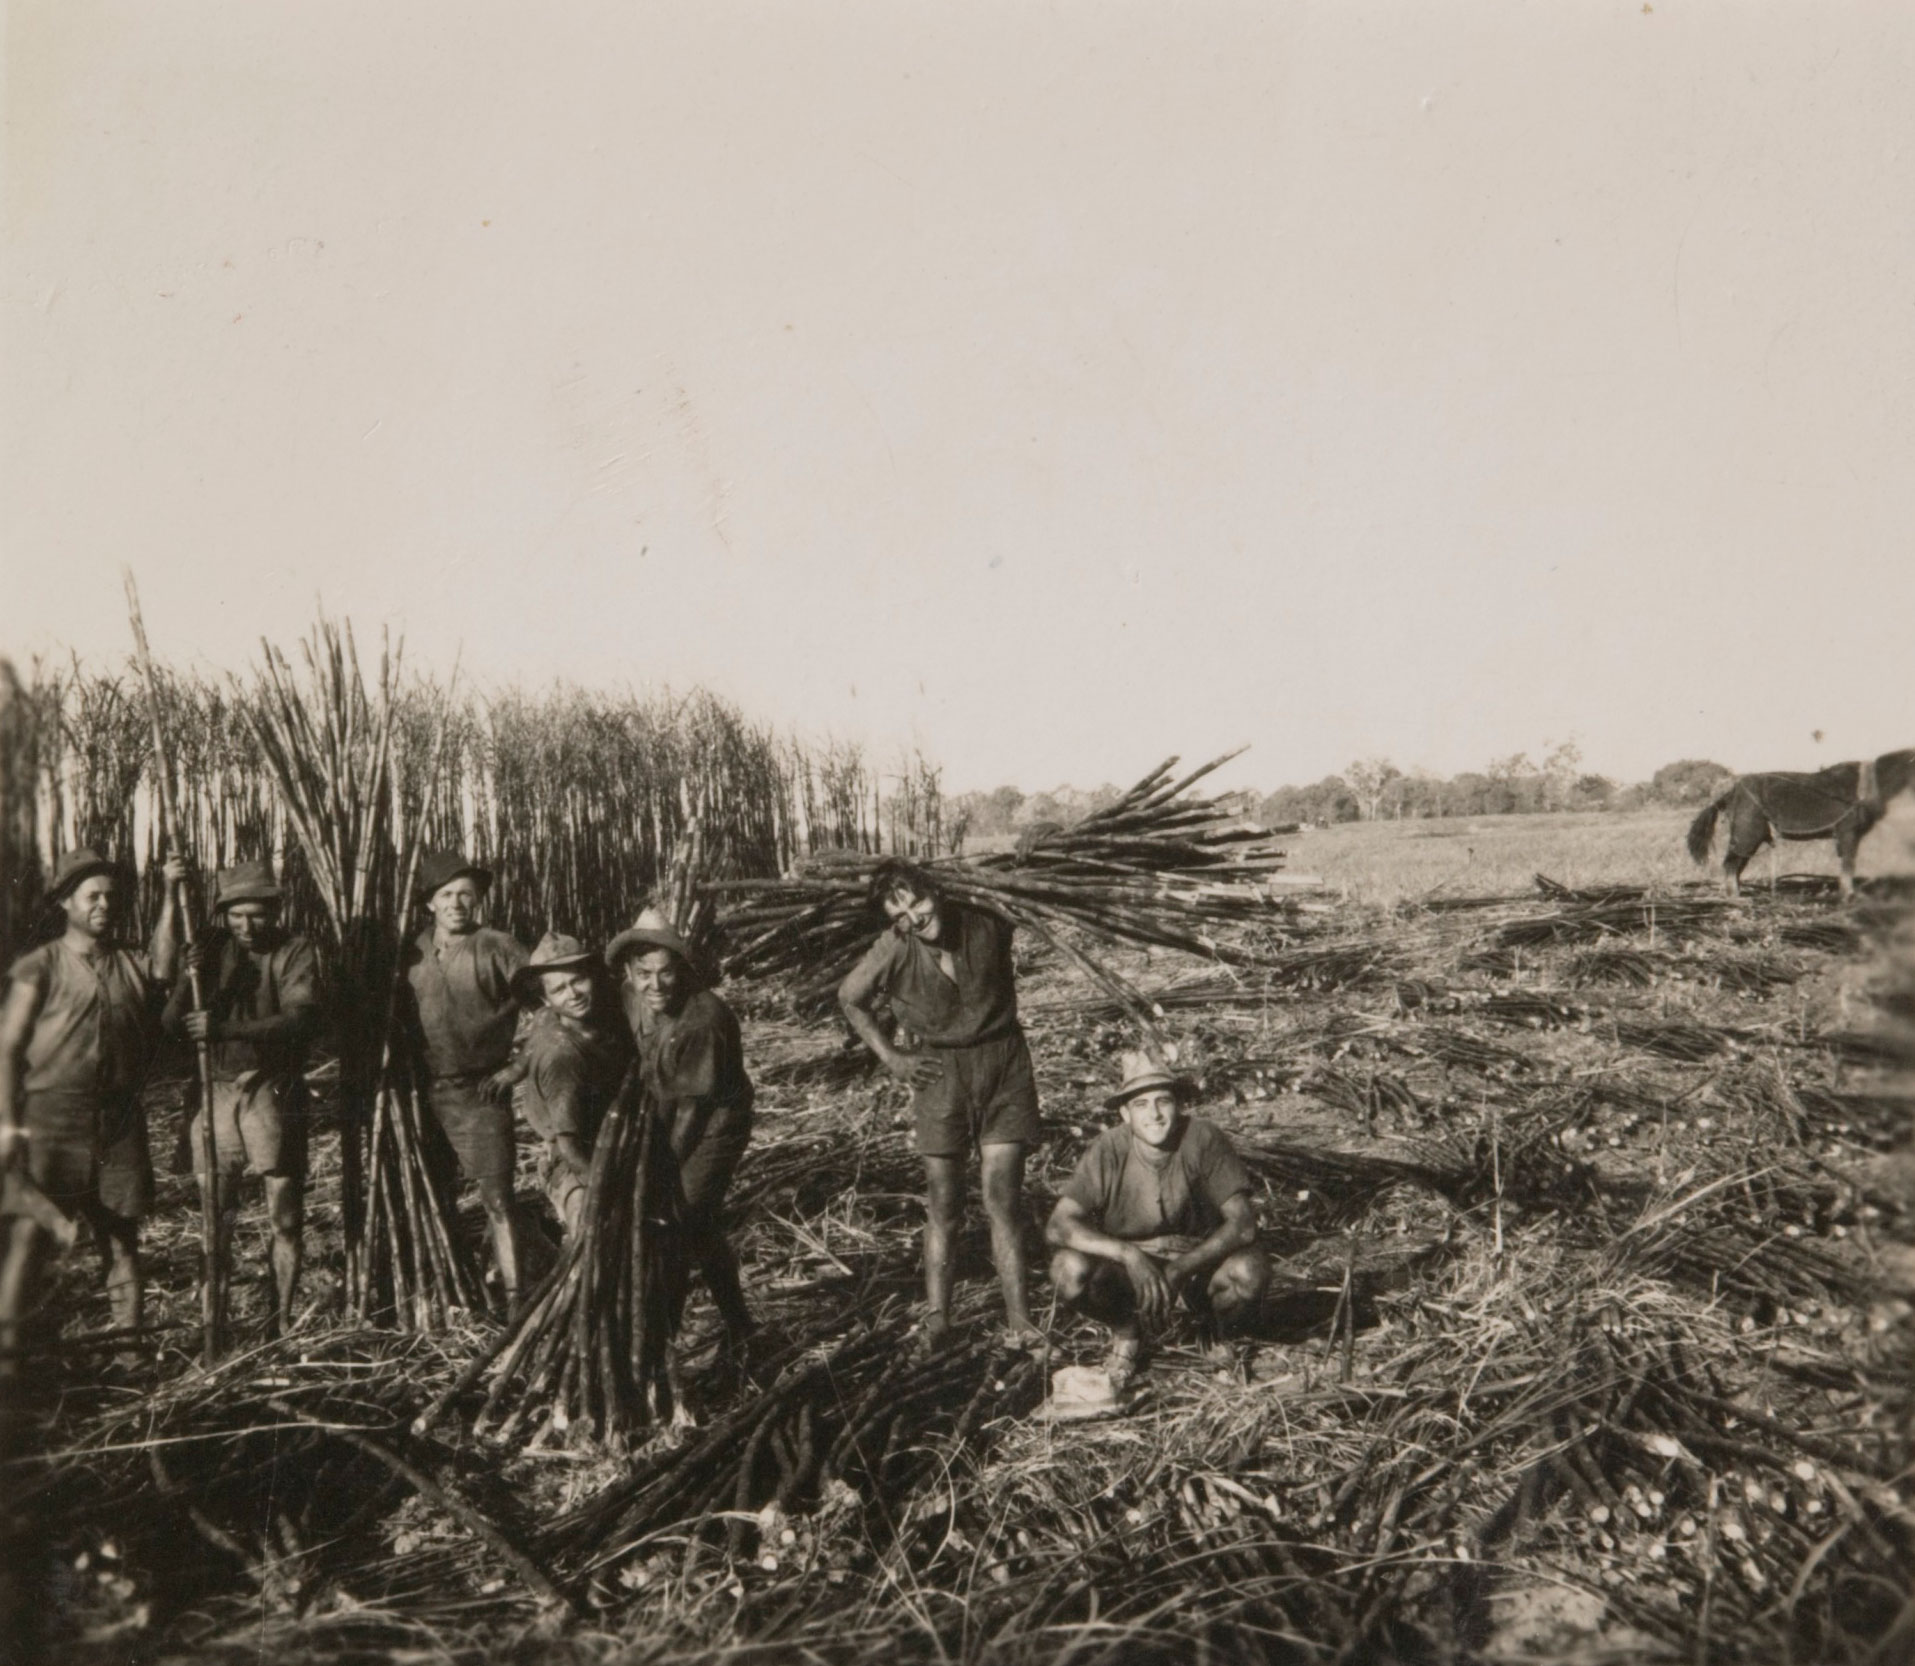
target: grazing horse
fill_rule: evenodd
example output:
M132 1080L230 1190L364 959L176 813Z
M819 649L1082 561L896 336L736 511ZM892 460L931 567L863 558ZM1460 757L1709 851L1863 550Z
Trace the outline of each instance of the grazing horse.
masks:
M1901 791L1915 788L1915 748L1883 754L1872 761L1839 763L1815 773L1764 773L1736 777L1719 797L1700 812L1688 831L1688 851L1699 865L1707 862L1719 814L1730 813L1722 868L1728 893L1738 895L1741 872L1749 858L1774 837L1794 841L1834 839L1840 863L1840 891L1844 899L1852 895L1855 859L1860 839L1883 817L1887 804Z

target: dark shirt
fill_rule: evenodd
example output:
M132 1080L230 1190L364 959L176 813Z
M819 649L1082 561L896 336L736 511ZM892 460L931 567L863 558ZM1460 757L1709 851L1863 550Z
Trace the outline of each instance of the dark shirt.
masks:
M482 927L446 941L441 951L429 926L414 941L408 953L407 979L426 1067L433 1078L494 1073L508 1062L520 1010L510 986L511 976L527 959L527 951L507 933Z
M590 1146L607 1107L616 1096L632 1054L616 1019L608 1028L571 1019L545 1007L533 1013L522 1041L525 1076L518 1089L518 1105L535 1132L548 1141L564 1133Z
M1113 1237L1133 1242L1167 1235L1205 1239L1223 1223L1222 1204L1251 1187L1250 1177L1225 1135L1213 1124L1201 1118L1185 1117L1173 1146L1155 1163L1143 1155L1128 1126L1122 1123L1104 1131L1084 1152L1061 1194L1082 1205L1093 1226Z
M940 1047L960 1047L1006 1036L1018 1029L1012 950L1013 927L993 914L946 901L941 905L943 926L936 943L888 928L866 953L860 968L886 997L897 1019L927 1044ZM946 976L939 963L940 951L950 952L957 979Z
M11 980L39 991L40 1006L27 1042L23 1088L28 1093L78 1089L116 1095L136 1090L143 1080L151 1057L164 988L154 979L147 954L121 948L105 948L86 956L58 938L18 958L11 969Z
M703 1116L722 1109L750 1110L755 1094L744 1064L741 1032L735 1015L720 997L706 989L693 993L675 1014L663 1015L640 1011L636 1040L647 1081L666 1113L693 1112Z
M289 1081L303 1072L308 1047L319 1021L318 962L312 943L302 936L284 936L262 952L248 952L225 929L210 933L204 943L201 979L215 1033L209 1050L214 1079L231 1082L252 1074L277 1083ZM164 1015L167 1028L180 1035L191 1004L190 981L183 976L175 984Z

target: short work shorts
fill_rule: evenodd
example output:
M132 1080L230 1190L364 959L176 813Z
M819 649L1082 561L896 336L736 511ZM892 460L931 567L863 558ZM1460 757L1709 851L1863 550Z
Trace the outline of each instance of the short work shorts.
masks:
M89 1090L50 1089L25 1094L22 1123L27 1131L27 1173L35 1184L66 1216L87 1218L106 1230L137 1222L152 1210L154 1179L145 1115L137 1094L102 1094Z
M479 1183L495 1181L510 1185L515 1165L512 1106L489 1103L479 1092L484 1075L433 1078L429 1086L428 1103L465 1179Z
M213 1084L215 1156L222 1177L248 1173L279 1178L303 1179L307 1171L307 1121L303 1083L254 1080L245 1082L217 1081ZM205 1173L201 1125L202 1115L196 1108L188 1132L195 1174Z
M928 1049L924 1056L943 1062L938 1078L915 1089L913 1103L918 1149L925 1157L962 1157L976 1146L1004 1143L1029 1144L1037 1140L1041 1127L1032 1059L1021 1028L1005 1036L958 1048Z

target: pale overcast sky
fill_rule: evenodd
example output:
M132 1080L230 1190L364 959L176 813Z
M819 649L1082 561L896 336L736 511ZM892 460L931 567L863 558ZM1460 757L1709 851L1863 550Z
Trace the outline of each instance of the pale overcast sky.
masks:
M1632 778L1684 754L1795 768L1915 742L1915 6L1882 4L1518 3L571 3L12 0L4 40L4 652L124 652L119 565L135 567L161 652L226 668L303 629L314 603L403 629L413 655L493 679L706 682L767 720L933 754L953 788L1129 780L1163 755L1254 743L1236 780L1308 780L1371 752L1449 772L1575 735L1591 766Z

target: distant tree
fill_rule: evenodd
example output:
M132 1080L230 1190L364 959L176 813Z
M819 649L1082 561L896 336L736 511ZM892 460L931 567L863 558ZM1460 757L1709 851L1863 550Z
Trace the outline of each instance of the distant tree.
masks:
M1570 790L1568 801L1570 807L1578 809L1610 809L1618 791L1617 783L1605 776L1598 774L1584 774L1578 776Z
M1346 771L1344 779L1362 807L1364 819L1378 819L1386 791L1402 774L1388 759L1373 757L1352 763Z
M1649 784L1649 796L1656 803L1673 807L1690 807L1704 804L1716 796L1733 776L1733 772L1719 764L1709 760L1686 759L1666 765L1656 771Z
M1267 825L1281 825L1300 822L1328 824L1359 819L1360 809L1356 798L1342 777L1329 776L1310 786L1281 788L1264 799L1259 807L1257 819Z
M1555 746L1547 755L1540 769L1539 789L1542 809L1561 810L1570 804L1580 772L1582 757L1579 745L1572 739Z

